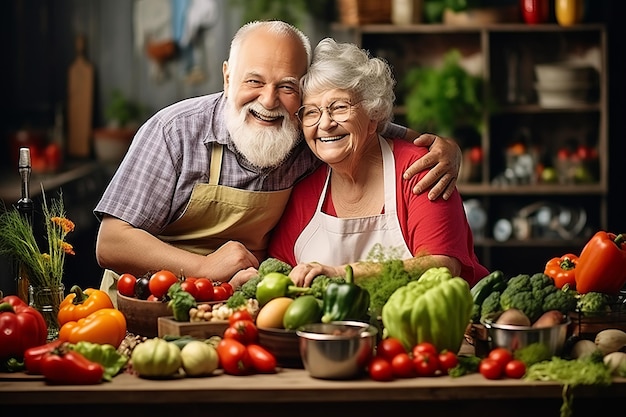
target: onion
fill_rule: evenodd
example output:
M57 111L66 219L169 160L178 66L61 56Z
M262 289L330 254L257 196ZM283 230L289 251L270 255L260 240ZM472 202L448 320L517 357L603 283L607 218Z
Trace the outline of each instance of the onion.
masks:
M609 369L610 373L613 375L626 376L626 353L617 351L618 352L613 352L606 355L603 360Z

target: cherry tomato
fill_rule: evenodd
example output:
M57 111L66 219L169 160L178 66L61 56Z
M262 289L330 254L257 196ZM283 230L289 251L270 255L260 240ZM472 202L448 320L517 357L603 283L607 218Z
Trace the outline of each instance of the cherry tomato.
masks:
M195 280L195 285L198 292L196 300L199 301L214 301L214 295L213 282L206 278L199 278Z
M419 352L413 356L413 360L415 369L418 376L426 377L435 376L439 368L438 354L430 352Z
M217 350L220 364L225 373L233 375L245 375L250 373L253 369L253 364L247 349L245 345L234 339L224 338L218 343Z
M233 312L229 317L229 325L232 326L236 321L241 320L253 320L248 310L246 309L238 309Z
M489 357L482 359L479 365L479 371L481 375L487 379L493 380L500 379L503 374L503 369L499 362L494 359L490 359Z
M185 279L185 280L181 282L181 289L187 292L192 295L196 300L198 295L198 290L194 282L187 279Z
M255 371L262 373L272 373L276 372L277 361L274 355L263 347L257 344L253 343L246 346L252 365Z
M394 377L403 378L408 378L416 376L416 370L412 359L407 352L403 352L394 356L391 362L392 369Z
M506 376L510 378L521 379L525 375L526 369L525 363L517 359L513 359L506 364L504 370Z
M218 285L213 287L213 300L216 301L222 301L228 299L229 297L227 288L226 288L221 285Z
M124 273L118 278L117 288L120 293L125 296L131 297L135 297L135 284L137 280L134 275L128 273Z
M513 355L511 351L505 348L494 348L488 353L487 358L492 359L499 363L500 367L504 369L507 363L513 359Z
M390 361L397 355L401 353L407 353L403 345L398 338L389 337L384 339L383 339L378 343L376 353L377 355L382 357L389 361Z
M378 381L389 381L393 380L393 371L391 363L385 359L381 357L376 356L369 362L368 367L368 373L371 379Z
M150 277L149 286L150 292L156 297L160 299L166 295L168 290L174 283L178 282L178 277L173 273L169 271L165 270L161 270L156 272Z
M137 278L135 285L134 292L138 299L146 300L151 295L149 287L149 277L145 276Z
M225 330L224 334L224 338L232 338L246 345L258 342L258 330L256 326L252 320L237 320Z
M448 350L444 350L438 354L438 358L439 364L439 368L443 373L447 375L449 370L457 366L458 364L458 359L457 355L453 352Z
M413 355L416 356L417 354L424 353L428 353L433 355L437 355L438 351L436 347L432 343L428 342L421 342L414 346L412 350Z

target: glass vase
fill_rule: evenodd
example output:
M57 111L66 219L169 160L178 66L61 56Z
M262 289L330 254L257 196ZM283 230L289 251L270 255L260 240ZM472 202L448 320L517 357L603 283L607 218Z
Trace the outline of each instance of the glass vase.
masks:
M58 337L60 326L59 327L58 317L59 307L65 296L64 293L65 288L63 284L55 287L36 286L30 285L29 288L29 305L39 311L43 316L47 326L48 333L47 340L50 341L56 340Z

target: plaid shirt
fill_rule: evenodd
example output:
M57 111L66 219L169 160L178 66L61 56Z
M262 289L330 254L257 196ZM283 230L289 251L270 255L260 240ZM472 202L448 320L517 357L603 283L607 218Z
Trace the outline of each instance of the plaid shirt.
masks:
M180 217L187 205L196 183L208 183L211 151L211 143L225 144L219 184L240 189L259 191L275 191L289 188L305 176L313 172L320 162L310 150L302 137L285 161L275 168L259 168L252 165L236 151L224 123L225 97L221 92L183 100L159 111L140 128L123 160L94 210L94 214L101 220L103 214L108 214L155 235L159 234L167 225ZM407 131L404 127L390 124L384 132L385 137L403 137Z

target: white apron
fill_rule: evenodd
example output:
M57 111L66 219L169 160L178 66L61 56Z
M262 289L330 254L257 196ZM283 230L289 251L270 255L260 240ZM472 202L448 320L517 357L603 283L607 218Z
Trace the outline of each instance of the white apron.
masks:
M295 242L294 253L297 262L318 262L328 265L339 265L366 260L372 249L377 244L382 246L385 254L393 254L393 258L406 259L413 256L405 242L396 212L396 189L395 162L391 148L387 141L379 136L383 159L384 190L385 194L384 213L361 218L339 218L323 213L322 208L330 177L330 168L314 215Z
M221 169L223 147L215 143L212 148L209 183L195 185L188 204L182 216L167 226L158 238L182 249L203 255L212 253L229 240L242 242L260 261L265 259L270 233L281 217L292 189L269 192L251 191L218 185ZM113 271L105 270L100 289L108 292L115 304L117 299L116 295L118 274Z

